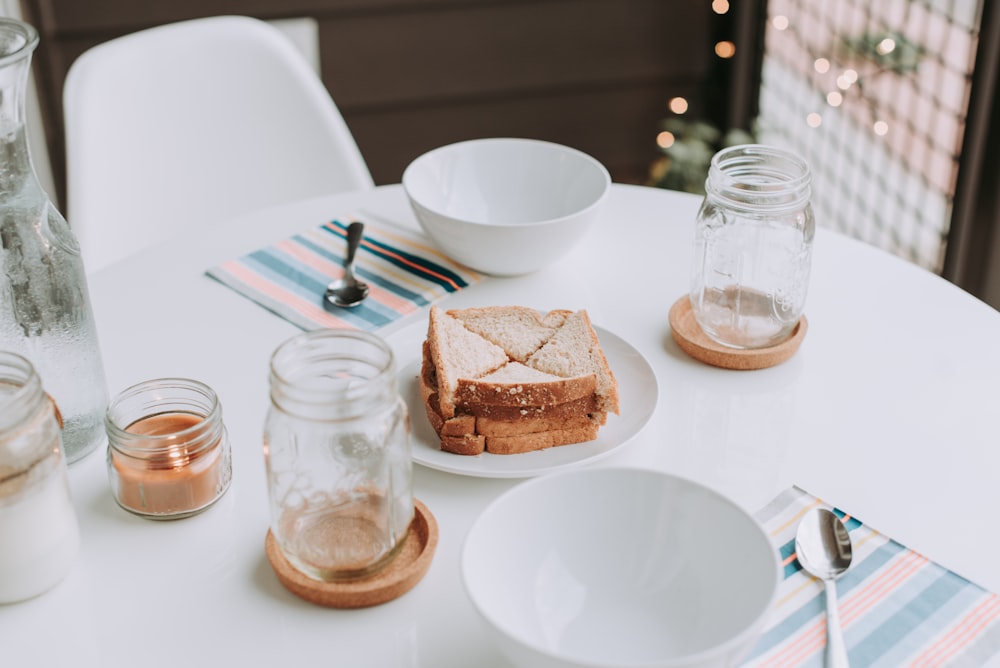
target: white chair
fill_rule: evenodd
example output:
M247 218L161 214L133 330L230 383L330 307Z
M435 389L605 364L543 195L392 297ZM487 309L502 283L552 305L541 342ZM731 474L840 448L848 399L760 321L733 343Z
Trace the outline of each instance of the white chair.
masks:
M87 272L92 272L140 249L181 233L196 236L198 228L239 214L297 199L374 186L371 174L341 114L311 66L285 35L269 24L248 17L224 16L175 23L145 30L97 45L80 56L68 71L64 92L67 175L67 219L80 240Z

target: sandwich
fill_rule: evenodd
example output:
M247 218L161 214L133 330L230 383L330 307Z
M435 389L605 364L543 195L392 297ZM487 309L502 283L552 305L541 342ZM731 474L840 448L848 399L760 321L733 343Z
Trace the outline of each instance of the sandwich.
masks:
M463 455L520 453L594 440L610 413L619 413L619 397L617 384L586 311L557 310L544 313L523 306L501 306L448 310L432 306L423 351L420 382L421 394L428 420L440 438L442 450Z

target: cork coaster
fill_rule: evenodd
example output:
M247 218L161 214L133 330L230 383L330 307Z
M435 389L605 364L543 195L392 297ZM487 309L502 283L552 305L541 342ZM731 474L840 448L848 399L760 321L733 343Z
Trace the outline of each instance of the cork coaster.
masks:
M757 349L735 349L724 346L712 340L705 334L696 320L690 304L690 298L685 295L675 302L669 311L669 320L674 340L682 350L694 359L710 365L728 369L741 370L755 370L779 365L791 357L798 349L805 336L808 326L806 319L803 315L789 338L775 346Z
M414 499L415 512L413 520L400 552L384 569L367 578L342 582L328 582L316 580L295 569L280 550L270 531L268 531L265 544L266 555L279 580L289 591L303 599L318 605L335 608L360 608L378 605L400 597L411 589L423 578L429 567L438 542L438 527L435 517L421 501Z

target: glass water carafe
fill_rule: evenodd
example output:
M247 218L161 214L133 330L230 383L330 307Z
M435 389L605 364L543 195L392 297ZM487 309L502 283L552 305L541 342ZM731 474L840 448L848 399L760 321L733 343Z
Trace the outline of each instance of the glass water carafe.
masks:
M67 461L74 462L94 450L104 441L103 415L109 398L79 245L66 221L50 201L36 177L29 152L26 130L26 95L31 56L38 43L38 32L29 24L0 17L0 348L20 353L32 362L49 394L53 397L64 423L62 439Z

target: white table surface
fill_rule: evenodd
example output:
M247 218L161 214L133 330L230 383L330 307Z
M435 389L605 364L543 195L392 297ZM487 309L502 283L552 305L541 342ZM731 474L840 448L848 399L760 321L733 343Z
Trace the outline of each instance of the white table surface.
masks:
M658 376L659 398L656 414L630 443L593 466L643 466L679 474L716 488L752 512L795 483L988 589L1000 592L1000 400L1000 314L942 279L891 255L822 229L817 236L807 310L810 328L799 353L780 367L746 373L716 369L691 360L672 342L667 317L669 306L687 291L692 225L700 198L664 190L615 185L598 226L565 259L532 276L486 280L441 302L450 307L507 303L588 310L594 323L625 338L645 355ZM367 192L325 197L222 222L196 237L177 239L99 271L90 282L111 394L139 380L184 375L207 382L219 393L234 452L234 485L218 504L199 516L174 522L145 521L117 508L109 492L103 451L70 468L71 486L82 530L82 551L71 575L53 590L29 602L0 607L0 666L12 668L66 666L384 666L457 668L507 665L488 641L460 585L459 554L467 530L486 504L519 481L465 477L414 466L414 491L440 522L440 543L428 574L409 594L379 607L350 611L326 609L303 602L280 586L263 554L268 518L261 432L268 401L267 364L274 347L300 330L203 274L208 267L353 210L416 226L399 185ZM413 324L426 318L425 312L387 337L402 358L414 357Z

